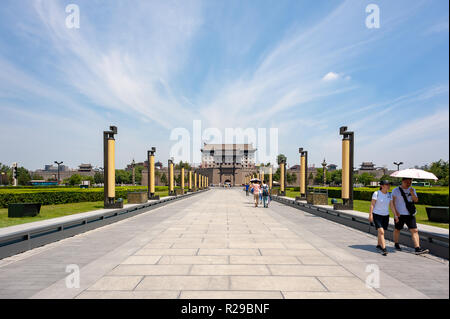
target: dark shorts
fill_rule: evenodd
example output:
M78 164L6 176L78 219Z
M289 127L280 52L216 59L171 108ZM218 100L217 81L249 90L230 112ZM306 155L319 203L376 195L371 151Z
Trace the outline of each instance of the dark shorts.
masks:
M382 228L385 230L387 230L389 223L389 215L384 216L373 213L373 222L376 228L377 229Z
M417 227L416 220L415 216L407 215L400 215L398 222L399 223L395 223L395 229L400 230L402 230L405 224L408 228L409 229L416 229Z

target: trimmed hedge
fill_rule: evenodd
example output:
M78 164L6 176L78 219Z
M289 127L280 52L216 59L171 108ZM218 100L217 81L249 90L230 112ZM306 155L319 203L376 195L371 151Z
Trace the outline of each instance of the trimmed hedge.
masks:
M428 205L433 206L449 206L449 193L440 192L422 191L416 191L419 198L418 204ZM369 189L365 188L366 189L362 189L354 188L354 200L361 200L370 201L372 197L373 192L375 192L378 188ZM328 196L331 198L341 198L341 192L340 188L323 188L317 187L320 189L328 189Z
M45 205L61 204L70 203L83 202L104 201L104 193L103 188L94 188L88 189L72 188L70 189L34 190L26 189L22 189L6 192L0 192L0 207L7 207L9 203L31 203L36 202ZM146 191L147 187L116 187L116 199L121 198L126 199L128 192L139 191ZM155 191L167 191L169 187L163 186L155 187Z

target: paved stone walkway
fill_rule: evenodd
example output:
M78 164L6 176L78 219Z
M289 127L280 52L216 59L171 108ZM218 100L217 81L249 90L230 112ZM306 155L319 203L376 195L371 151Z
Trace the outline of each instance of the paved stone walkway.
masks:
M376 237L323 219L296 209L273 202L270 208L254 208L249 197L239 189L213 189L208 192L185 199L134 217L27 252L0 261L0 298L353 298L449 298L449 266L447 261L431 256L423 257L413 255L409 250L398 253L391 249L387 258L375 252ZM66 288L66 267L69 263L80 267L80 288ZM379 269L380 277L379 288L367 288L368 269Z

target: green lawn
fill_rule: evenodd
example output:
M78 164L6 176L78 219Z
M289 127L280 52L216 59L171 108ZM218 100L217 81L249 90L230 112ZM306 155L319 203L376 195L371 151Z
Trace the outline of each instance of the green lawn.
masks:
M94 210L103 209L103 202L84 202L64 204L54 205L46 205L42 206L39 215L34 217L12 218L8 218L8 208L0 208L0 227L6 227L26 223L44 220L59 217L90 211ZM168 195L168 191L160 191L155 194L163 197ZM123 201L126 205L127 200Z
M449 229L449 224L445 223L431 222L429 221L427 216L425 207L428 205L416 205L417 210L416 219L418 223L420 223L443 228ZM369 213L370 207L370 201L354 200L354 210ZM299 196L299 192L295 192L291 190L287 190L285 194L289 197L296 198L294 197ZM331 205L331 197L328 200L329 205ZM392 212L391 215L392 218Z

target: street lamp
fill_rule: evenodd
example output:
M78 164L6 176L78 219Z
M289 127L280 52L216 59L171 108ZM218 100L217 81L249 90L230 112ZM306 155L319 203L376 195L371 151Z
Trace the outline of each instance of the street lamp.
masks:
M323 169L323 185L326 186L326 170L327 162L326 164L325 157L322 163Z
M397 171L399 171L400 164L401 165L405 163L402 162L393 162L393 164L397 166Z
M60 182L60 166L63 162L64 161L58 162L59 161L54 161L55 164L57 164L58 178L58 186Z
M134 157L131 164L132 166L132 183L134 187L135 185L135 162Z

